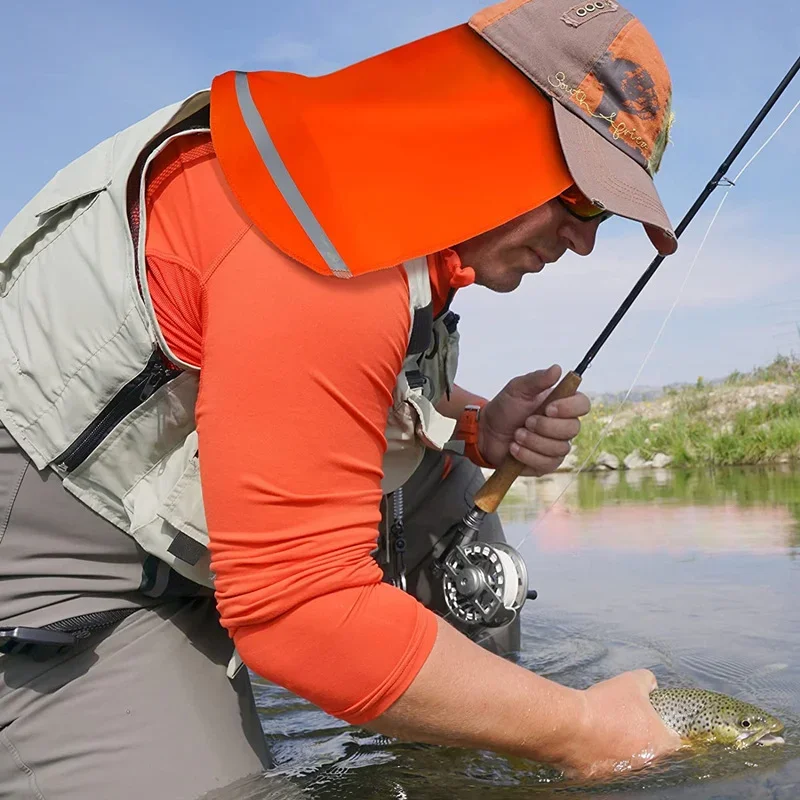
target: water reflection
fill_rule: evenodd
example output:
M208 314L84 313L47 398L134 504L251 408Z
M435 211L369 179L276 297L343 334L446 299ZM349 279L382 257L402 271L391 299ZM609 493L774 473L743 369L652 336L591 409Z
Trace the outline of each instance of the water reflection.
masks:
M794 557L800 549L800 475L786 464L778 468L727 468L697 471L639 470L574 475L560 474L537 480L520 481L500 511L506 523L532 523L531 531L524 536L534 536L543 550L571 550L596 547L622 550L655 551L705 550L711 552L786 553Z

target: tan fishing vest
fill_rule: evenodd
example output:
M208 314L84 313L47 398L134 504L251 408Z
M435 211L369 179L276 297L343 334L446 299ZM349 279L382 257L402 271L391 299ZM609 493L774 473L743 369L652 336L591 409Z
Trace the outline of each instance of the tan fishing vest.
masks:
M208 538L198 468L198 446L194 414L199 375L197 368L181 362L169 348L157 324L144 273L145 212L144 191L147 166L169 140L190 130L208 130L208 91L163 109L103 142L57 173L0 234L0 419L39 469L53 468L71 494L131 536L144 548L199 585L214 586L209 566ZM443 448L452 435L455 422L438 414L434 406L455 379L459 339L450 313L433 320L429 276L425 257L403 265L408 277L412 326L407 357L397 380L387 421L383 490L388 493L403 484L418 466L426 447ZM129 224L129 178L138 191L140 211L139 241L133 241ZM165 367L161 353L182 367L179 371Z

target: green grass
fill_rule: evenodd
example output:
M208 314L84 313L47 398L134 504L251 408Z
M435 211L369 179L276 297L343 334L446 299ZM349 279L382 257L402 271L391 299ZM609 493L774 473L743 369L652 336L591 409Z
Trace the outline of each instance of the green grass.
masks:
M800 358L793 356L786 356L780 355L769 365L756 368L749 373L734 372L726 378L726 385L752 385L765 382L788 383L800 384Z
M603 438L595 454L604 451L623 459L635 450L647 461L659 452L671 456L675 467L753 465L773 462L786 458L800 458L800 360L782 357L769 365L744 375L735 373L724 382L728 387L749 386L770 382L794 385L794 392L781 402L773 402L733 413L721 418L705 414L712 406L711 389L700 378L695 386L665 392L672 402L672 409L668 416L653 421L636 416L623 427L610 432ZM610 416L614 409L598 405L584 421L582 430L575 443L579 463L583 463L602 437L605 424L598 418Z

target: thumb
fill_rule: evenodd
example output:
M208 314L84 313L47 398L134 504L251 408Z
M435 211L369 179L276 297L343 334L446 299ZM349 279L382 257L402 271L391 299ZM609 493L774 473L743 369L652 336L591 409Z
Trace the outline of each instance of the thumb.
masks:
M631 675L635 677L639 683L641 689L649 695L654 690L658 688L657 680L653 672L647 669L632 670Z
M561 376L562 369L559 365L553 365L547 369L535 371L519 377L514 382L514 394L526 399L534 400L542 392L552 387L557 383Z

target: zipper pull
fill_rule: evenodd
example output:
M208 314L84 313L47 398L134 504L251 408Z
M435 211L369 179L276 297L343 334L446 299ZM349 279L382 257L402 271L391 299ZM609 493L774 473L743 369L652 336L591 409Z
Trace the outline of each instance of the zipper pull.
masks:
M170 372L160 360L154 367L148 376L146 381L142 387L140 394L140 400L144 403L164 382Z

